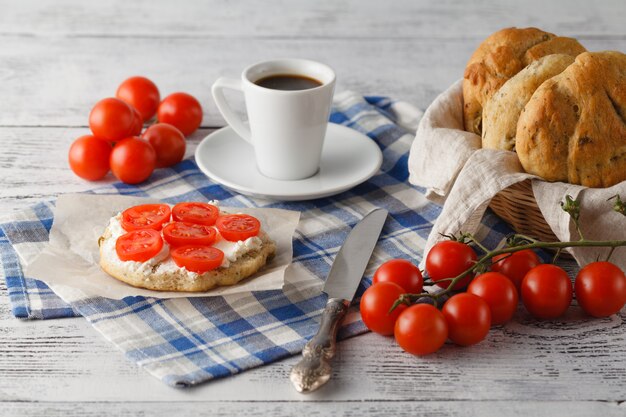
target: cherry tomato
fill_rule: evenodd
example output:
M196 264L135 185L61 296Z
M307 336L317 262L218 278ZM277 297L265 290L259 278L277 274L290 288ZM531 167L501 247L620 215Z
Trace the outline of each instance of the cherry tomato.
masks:
M423 278L419 268L409 261L404 259L392 259L382 264L376 271L373 277L373 284L390 281L396 283L406 290L405 292L417 294L421 292L423 287Z
M68 158L70 167L75 174L84 179L92 181L102 179L108 172L110 168L109 159L112 148L109 142L97 138L91 135L86 135L80 137L74 141L70 147Z
M393 335L395 323L401 312L407 308L406 304L402 304L395 308L393 312L388 313L394 303L406 290L394 282L380 282L369 287L364 293L361 299L360 306L361 315L364 323L371 331L384 335Z
M149 143L136 137L129 137L117 143L113 149L110 156L110 163L113 174L120 180L128 184L136 184L145 181L151 174L155 168L156 158L156 153Z
M550 264L542 264L535 267L528 272L524 278L521 285L521 295L523 303L527 310L536 318L545 319L557 318L565 313L571 302L572 298L572 284L566 272L560 267Z
M150 80L144 77L138 76L134 76L121 83L116 92L116 97L124 101L138 110L142 118L142 124L152 118L156 113L160 100L160 94L156 85Z
M214 225L219 215L219 209L215 206L210 204L199 202L183 202L175 205L172 210L172 216L175 221L205 225L210 226Z
M186 136L188 136L195 131L200 126L202 119L202 108L199 102L192 96L186 93L178 92L167 96L160 104L157 111L158 122L170 124L176 127Z
M143 120L138 110L133 107L132 106L133 114L133 123L131 129L130 136L137 136L141 135L141 132L143 128Z
M468 293L462 293L452 296L444 305L442 311L448 325L449 331L448 336L452 342L462 346L468 346L478 343L484 339L488 333L491 323L491 314L489 306L485 300L478 296Z
M135 125L135 114L131 106L123 101L116 98L105 98L97 103L92 109L89 116L89 125L91 130L95 136L112 142L116 142L130 136Z
M170 207L166 204L146 204L142 205L134 206L123 211L121 223L123 229L129 231L143 229L148 229L161 230L163 224L169 221L171 212Z
M445 278L453 278L457 276L474 265L477 258L475 251L468 244L449 240L436 243L430 250L426 258L426 270L430 278L436 282ZM454 289L459 290L465 288L469 283L473 276L472 272L455 285ZM446 288L451 284L448 280L437 284L440 288Z
M163 123L157 123L147 128L142 137L152 145L156 152L157 159L156 164L156 168L168 167L181 161L185 155L186 143L184 135L175 127L171 125Z
M433 306L428 304L416 304L405 309L399 316L396 322L394 332L395 338L398 344L407 352L416 355L426 355L437 351L445 342L448 336L448 326L442 312Z
M585 312L590 315L596 317L607 317L620 311L626 303L626 277L620 268L609 262L594 262L587 265L580 270L575 281L575 292L578 303Z
M121 261L129 261L144 262L150 259L156 255L161 251L163 245L163 241L159 232L152 229L136 230L126 233L118 238L116 242L116 252Z
M541 260L534 251L530 249L526 249L521 251L497 255L492 258L493 265L491 267L492 272L500 272L509 278L514 284L519 293L521 285L521 283L524 277L529 270L541 264Z
M242 214L235 214L231 215L226 215L218 217L215 225L223 238L229 241L243 241L253 236L257 236L260 230L260 222L253 216Z
M171 222L163 228L163 237L171 246L198 245L203 245L210 246L215 242L217 234L215 228L209 226L189 223L177 222Z
M491 324L496 325L503 324L509 321L513 316L516 310L518 302L518 293L512 281L503 274L495 272L488 272L478 276L472 281L468 287L467 292L480 297L488 304L491 314Z
M220 267L224 257L224 253L220 250L212 246L190 245L178 247L171 251L171 255L177 266L186 268L187 270L198 273L203 273Z

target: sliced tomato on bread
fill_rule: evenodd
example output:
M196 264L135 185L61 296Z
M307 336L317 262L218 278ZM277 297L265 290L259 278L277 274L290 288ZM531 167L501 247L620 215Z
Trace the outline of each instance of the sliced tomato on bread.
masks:
M129 231L144 229L148 229L161 230L163 224L170 220L171 208L166 204L146 204L131 207L125 210L122 213L121 225L124 230Z
M163 241L160 232L152 229L141 229L126 233L118 238L115 245L117 254L120 260L125 261L129 261L144 262L152 258L160 252L163 246Z
M172 210L173 220L181 222L199 224L210 226L214 225L219 215L219 211L218 207L207 203L197 202L183 202L175 205Z
M163 236L166 242L175 247L187 245L204 245L209 246L216 242L217 233L214 227L198 224L179 222L175 221L168 224L163 228Z
M243 241L251 237L257 236L260 231L260 224L259 220L252 216L245 214L231 214L218 217L216 222L216 226L221 236L228 241Z
M203 273L218 268L222 263L225 254L220 250L212 246L192 245L187 245L176 248L171 251L171 255L177 266L186 268L187 270L198 273Z

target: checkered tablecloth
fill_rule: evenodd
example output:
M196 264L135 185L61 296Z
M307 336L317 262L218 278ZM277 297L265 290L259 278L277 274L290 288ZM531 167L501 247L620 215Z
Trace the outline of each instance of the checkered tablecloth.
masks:
M408 104L383 97L364 97L347 92L336 96L331 122L345 125L364 133L377 143L383 152L383 164L380 172L364 183L336 196L305 202L277 202L250 198L233 193L214 183L201 173L193 160L186 160L171 168L157 170L148 182L138 186L115 183L91 192L105 194L115 193L158 198L170 203L181 201L218 199L225 206L275 207L301 211L302 215L293 243L294 257L290 274L298 274L298 285L291 285L288 275L284 290L249 293L222 297L164 299L130 297L120 300L92 298L68 306L42 282L22 275L20 264L31 261L47 240L52 221L53 202L43 203L15 215L0 226L0 274L4 275L14 316L27 319L83 316L107 339L125 352L126 356L169 385L188 386L236 373L298 353L316 331L326 298L320 291L334 257L350 229L367 213L375 207L385 207L389 212L389 217L357 294L357 300L369 283L375 267L389 258L407 258L419 264L426 238L441 209L424 198L424 190L408 185L407 155L421 111ZM489 212L483 220L483 226L478 235L488 245L496 245L510 229ZM366 332L355 308L346 318L339 333L340 339Z

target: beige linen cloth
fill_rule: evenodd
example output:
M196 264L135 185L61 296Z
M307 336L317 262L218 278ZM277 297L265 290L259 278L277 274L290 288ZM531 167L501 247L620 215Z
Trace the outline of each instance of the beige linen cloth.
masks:
M481 137L463 130L463 115L462 80L459 80L437 98L426 111L418 128L409 156L409 182L427 189L427 198L444 206L430 234L426 246L426 253L445 234L464 232L475 233L480 225L480 220L493 197L500 191L515 183L532 178L532 188L540 210L556 236L562 241L578 240L577 232L567 213L560 208L559 203L567 193L582 203L580 219L582 232L586 239L601 240L626 240L626 217L612 210L612 202L606 200L618 193L626 201L626 181L609 188L597 189L564 183L551 183L524 172L515 152L481 149ZM568 250L580 265L606 258L609 248L576 248ZM626 246L615 250L610 259L626 271Z

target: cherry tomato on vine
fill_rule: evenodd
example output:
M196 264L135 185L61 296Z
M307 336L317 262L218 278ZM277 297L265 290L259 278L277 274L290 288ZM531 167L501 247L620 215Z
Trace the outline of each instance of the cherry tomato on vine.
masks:
M491 325L491 314L489 306L486 301L476 295L468 293L461 293L453 296L443 305L442 312L448 325L449 332L448 336L452 342L462 346L468 346L478 343L484 339L488 333Z
M573 293L572 284L568 275L563 269L555 265L549 264L542 264L531 269L524 278L521 285L521 295L523 303L527 310L536 318L545 319L557 318L565 313L571 302Z
M527 272L531 269L541 264L541 260L533 250L527 249L516 252L497 255L492 258L493 265L491 267L492 272L499 272L505 275L514 283L517 290L520 291L522 281Z
M445 342L448 336L448 326L445 318L441 311L429 304L416 304L405 309L399 316L395 324L394 335L397 342L406 352L416 355L425 355L435 352L440 349Z
M431 279L436 282L446 278L453 278L457 276L474 265L477 259L475 251L467 244L456 241L447 240L439 242L432 247L426 257L426 272ZM472 272L455 285L454 290L464 289L469 283L473 276ZM449 281L445 281L437 284L440 288L446 288L450 285Z
M120 84L116 92L116 97L124 101L133 107L137 109L141 116L142 124L152 118L156 113L160 100L160 94L156 85L150 80L144 77L139 76L135 76L127 79Z
M157 158L156 163L156 168L168 167L181 161L185 155L186 143L184 135L175 127L171 125L163 123L157 123L147 128L142 137L150 143L155 150Z
M70 147L68 158L70 167L75 174L84 179L92 181L102 179L108 172L110 168L109 161L109 157L112 150L110 143L104 140L95 137L91 135L86 135L80 137L74 141Z
M151 145L147 142L136 137L129 137L118 142L113 149L110 156L110 160L111 170L118 179L129 184L136 184L145 181L151 174L155 168L156 154Z
M202 108L197 99L187 93L178 92L167 96L159 105L157 112L157 118L160 123L167 123L172 125L179 129L186 137L195 131L200 126L202 119Z
M368 328L374 332L384 335L393 335L395 323L398 317L408 306L402 304L395 308L393 312L389 313L389 311L396 300L406 291L394 282L380 282L369 287L364 293L360 302L360 310L363 321Z
M116 142L130 136L135 126L135 113L131 106L119 99L115 98L105 98L97 103L92 109L89 116L89 125L91 130L95 136L112 142Z
M575 292L578 303L585 312L590 315L596 317L607 317L620 311L626 303L626 277L620 268L609 262L594 262L587 265L580 270L575 281Z
M467 288L468 293L478 296L484 300L489 306L491 314L491 321L492 325L497 325L506 323L512 318L516 310L518 302L518 293L512 281L503 274L495 272L488 272L475 277Z
M396 283L406 290L406 292L416 294L421 292L423 287L423 278L419 268L409 261L404 259L392 259L382 264L375 272L373 278L373 284L390 281Z

